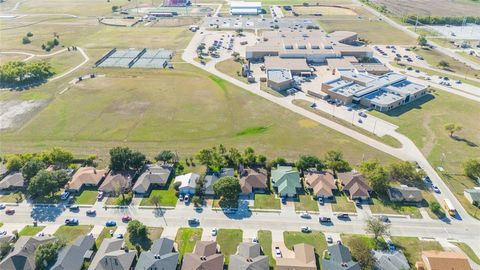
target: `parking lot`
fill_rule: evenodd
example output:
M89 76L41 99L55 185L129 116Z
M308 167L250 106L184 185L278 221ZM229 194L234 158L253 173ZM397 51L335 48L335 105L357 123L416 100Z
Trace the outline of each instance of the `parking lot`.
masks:
M273 29L277 28L286 29L300 29L309 27L313 26L318 27L318 26L313 20L307 19L284 18L280 19L265 18L261 16L257 17L245 17L240 16L236 17L207 17L203 25L204 27L209 28L232 29Z
M391 62L395 61L395 58L400 59L400 62L404 62L410 64L428 67L428 65L425 60L414 52L407 48L401 46L385 45L373 45L375 46L370 46L373 51L375 56L380 60L385 63Z

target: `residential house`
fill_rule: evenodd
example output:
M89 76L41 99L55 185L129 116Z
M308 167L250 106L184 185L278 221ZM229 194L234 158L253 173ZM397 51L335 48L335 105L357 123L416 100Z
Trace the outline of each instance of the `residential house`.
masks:
M218 172L210 172L206 175L204 180L205 180L204 186L206 195L214 195L215 193L213 189L213 186L220 178L230 176L234 177L234 169L232 168L223 168Z
M133 187L133 192L140 194L144 194L148 193L153 185L164 186L166 185L171 174L173 166L168 164L161 165L157 164L147 164L144 171L138 178Z
M261 254L260 244L256 243L244 243L246 242L238 244L240 245L237 248L237 254L230 256L229 265L229 270L269 270L269 261L268 257Z
M99 191L102 191L106 193L114 193L118 190L129 190L131 187L134 175L133 171L128 171L114 172L111 170L105 178L105 179L99 188Z
M276 259L276 270L291 270L295 269L304 270L316 270L317 268L316 263L316 259L313 246L306 244L302 243L293 246L293 250L295 254L293 258L288 258L284 257ZM329 269L328 267L323 269Z
M136 254L136 250L129 250L124 248L124 240L122 239L108 238L110 239L104 239L101 245L91 263L88 269L91 270L126 270L130 269L135 260Z
M180 175L175 178L175 182L179 182L180 184L179 189L179 193L183 195L189 194L191 195L195 194L195 190L197 183L197 182L200 178L200 175L193 173L187 173L189 174Z
M370 192L372 191L371 187L367 183L365 177L361 173L354 171L350 171L352 172L337 173L337 177L341 182L342 190L347 193L351 200L368 200L370 197Z
M464 254L455 252L441 251L423 251L421 256L422 260L416 263L416 268L419 270L472 270L472 268L469 263L468 258Z
M3 178L0 182L0 190L15 190L24 188L25 180L21 172L11 172Z
M278 165L276 169L272 169L271 174L272 183L274 188L276 188L277 192L280 196L293 197L297 196L297 190L301 188L300 177L299 172L295 169L290 166L282 166Z
M78 237L74 243L63 248L58 254L56 262L50 269L53 270L81 270L83 266L85 260L90 260L92 253L92 249L95 244L95 239L90 233L89 235L83 236Z
M223 270L224 259L224 255L218 252L217 251L217 243L214 241L200 241L196 243L194 252L185 254L183 261L182 270Z
M313 191L313 194L317 197L321 197L326 199L333 197L333 191L338 189L335 183L335 179L332 171L323 171L319 172L315 171L308 171L304 173L304 177L307 188Z
M417 203L422 201L423 197L421 192L418 188L414 187L409 187L405 185L401 185L400 187L392 187L387 190L388 195L391 201L402 202L415 202Z
M266 190L268 190L268 179L267 170L260 168L247 168L240 171L240 178L241 194L246 195L254 193L265 193Z
M406 270L410 269L409 264L403 252L397 250L392 252L391 251L387 251L373 250L373 256L375 260L375 264L374 269L377 270Z
M150 250L142 252L139 258L135 268L137 270L167 270L176 269L178 262L178 252L175 252L174 245L174 241L170 239L166 238L161 238L154 241L152 246Z
M472 189L465 189L464 191L464 195L468 201L472 204L480 207L480 187L476 187Z
M72 178L67 184L65 188L67 191L74 192L80 192L83 187L87 186L91 186L95 187L99 185L101 181L105 178L106 170L98 170L94 167L80 167L75 173Z
M41 245L51 241L55 240L55 237L48 236L38 237L32 237L22 236L16 241L14 248L0 263L0 269L5 270L35 270L35 252L37 248Z
M330 255L328 259L322 259L322 269L335 270L361 270L360 265L356 262L353 261L350 252L348 248L341 244L335 244L328 247L328 251Z

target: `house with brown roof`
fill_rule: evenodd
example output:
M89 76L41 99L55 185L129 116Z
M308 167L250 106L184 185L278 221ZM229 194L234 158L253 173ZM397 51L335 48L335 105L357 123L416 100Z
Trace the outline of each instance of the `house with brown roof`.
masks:
M105 177L107 170L98 170L94 167L80 167L74 174L70 180L65 187L66 190L72 192L80 192L83 187L90 186L94 186L94 187L98 186Z
M305 184L307 188L313 191L313 193L316 197L329 198L333 198L333 191L338 189L335 183L335 179L332 171L308 171L304 173Z
M20 172L11 172L3 178L0 182L0 190L14 190L23 189L25 186L25 180L22 173Z
M388 195L391 201L404 202L420 202L424 199L421 192L418 188L414 187L409 187L405 185L401 185L400 187L392 187L387 190Z
M337 173L337 178L341 181L342 189L345 193L346 192L350 199L355 200L368 200L370 197L370 193L372 189L367 183L365 177L361 173L354 171L342 173Z
M317 268L316 264L316 260L313 246L306 244L302 243L293 246L293 250L295 254L295 258L277 258L276 263L276 270L293 270L291 269L300 270L316 270Z
M253 193L264 193L268 188L268 179L267 170L259 168L257 169L251 168L247 168L240 171L240 177L241 195L247 195Z
M117 190L119 189L124 190L129 190L131 187L134 175L134 172L130 171L113 172L112 169L105 178L105 179L99 188L99 191L102 191L106 193L113 193Z
M223 270L224 259L224 255L218 252L217 247L217 243L214 241L200 241L196 243L194 252L185 254L183 261L182 270Z
M267 256L261 254L261 248L260 244L256 243L249 243L243 242L238 245L237 250L237 254L230 256L229 270L269 270L269 260Z
M455 252L439 251L422 251L422 261L416 262L416 268L420 270L473 270L469 263L468 258L464 254Z

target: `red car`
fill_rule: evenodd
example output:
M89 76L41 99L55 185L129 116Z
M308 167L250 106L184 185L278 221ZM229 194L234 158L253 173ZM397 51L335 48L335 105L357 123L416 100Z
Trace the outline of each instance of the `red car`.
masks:
M15 213L15 209L9 208L11 209L8 209L4 212L9 215L13 215Z
M131 219L131 217L129 216L123 216L122 219L123 222L129 222Z

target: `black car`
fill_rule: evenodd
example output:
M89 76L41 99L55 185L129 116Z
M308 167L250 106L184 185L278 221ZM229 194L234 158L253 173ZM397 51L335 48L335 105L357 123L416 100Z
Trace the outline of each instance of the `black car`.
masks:
M331 218L327 217L319 217L319 222L322 223L331 223Z
M345 213L341 213L343 214L338 214L337 217L339 219L349 219L349 215Z

